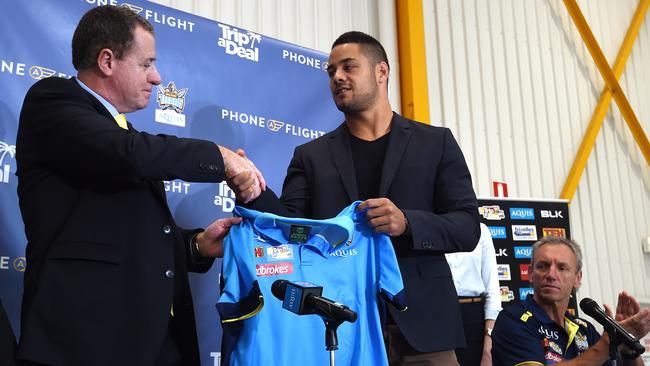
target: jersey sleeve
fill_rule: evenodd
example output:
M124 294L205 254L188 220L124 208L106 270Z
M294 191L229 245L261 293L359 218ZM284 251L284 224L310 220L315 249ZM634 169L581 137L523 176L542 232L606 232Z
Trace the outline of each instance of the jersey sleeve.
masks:
M545 365L544 353L544 349L538 336L533 329L526 324L527 321L533 321L524 315L518 317L510 311L504 310L499 313L492 334L492 357L494 365L517 365L527 363Z
M229 234L224 241L224 253L221 277L221 294L217 306L222 323L227 323L239 321L249 318L257 314L263 308L264 300L254 273L251 253L254 249L250 247L252 229L250 223L244 221L240 224L232 227Z
M377 248L377 256L378 262L377 266L379 273L379 284L380 294L383 299L400 311L405 311L407 307L403 282L400 270L392 243L387 235L381 234L374 234L374 241Z

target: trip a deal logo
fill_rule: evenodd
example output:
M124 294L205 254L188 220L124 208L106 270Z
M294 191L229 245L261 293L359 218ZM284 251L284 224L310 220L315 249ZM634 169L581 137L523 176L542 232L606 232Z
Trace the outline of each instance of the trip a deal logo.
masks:
M11 168L8 162L7 156L9 156L12 160L15 156L16 150L16 146L7 144L6 142L0 141L0 183L8 184L10 182Z
M259 48L258 46L261 42L262 38L260 34L257 34L250 31L241 31L236 28L223 24L217 23L220 30L220 36L217 43L219 47L223 47L227 55L235 55L241 58L256 62L259 62Z
M159 106L155 111L155 121L161 123L182 127L185 127L185 116L183 113L185 106L185 97L188 91L188 88L178 89L173 81L171 81L164 87L158 84L157 89L157 95L156 100Z

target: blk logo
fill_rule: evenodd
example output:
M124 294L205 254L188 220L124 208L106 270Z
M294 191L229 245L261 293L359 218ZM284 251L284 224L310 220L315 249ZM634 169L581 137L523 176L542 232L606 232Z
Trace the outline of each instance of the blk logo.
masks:
M542 218L554 218L552 219L559 218L564 218L562 210L552 210L554 211L548 210L541 210L541 212L540 213Z

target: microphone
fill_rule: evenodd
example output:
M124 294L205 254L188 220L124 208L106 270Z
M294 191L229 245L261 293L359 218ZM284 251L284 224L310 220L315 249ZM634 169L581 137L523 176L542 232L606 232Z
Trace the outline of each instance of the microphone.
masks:
M283 302L283 308L299 315L312 314L316 314L328 320L339 322L347 321L352 323L356 321L358 314L344 305L320 296L322 293L322 287L308 282L290 282L286 280L276 280L272 285L271 291L275 297Z
M618 322L611 317L607 315L605 311L593 300L589 298L583 298L580 302L580 307L583 312L591 317L603 326L610 336L610 342L613 342L612 332L615 332L617 337L629 348L634 351L638 355L644 353L645 349L635 337L621 326Z

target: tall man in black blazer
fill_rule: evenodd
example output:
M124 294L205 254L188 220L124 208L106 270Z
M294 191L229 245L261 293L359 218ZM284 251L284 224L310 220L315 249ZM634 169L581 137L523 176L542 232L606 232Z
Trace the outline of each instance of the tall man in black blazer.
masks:
M65 365L200 365L188 271L205 272L222 252L222 240L231 225L239 221L233 218L218 220L205 229L186 230L177 226L167 205L162 179L177 179L198 182L219 182L238 174L245 201L256 197L264 187L264 180L251 163L229 150L208 141L162 135L155 136L137 130L120 114L143 109L148 103L152 88L161 82L155 63L156 55L153 28L146 20L124 7L102 6L88 11L79 22L72 41L73 63L79 74L73 79L50 78L39 81L27 93L21 113L17 141L17 166L19 203L28 241L18 358L30 364Z
M393 113L389 104L387 87L389 67L385 51L377 40L360 32L347 32L334 42L330 55L328 69L331 91L336 105L345 115L345 121L335 130L313 141L297 147L287 172L280 200L268 189L250 204L252 208L284 215L321 219L335 216L340 210L355 200L365 200L358 208L367 211L368 220L375 230L391 236L405 284L408 310L401 313L391 308L387 330L387 346L391 365L412 363L439 365L457 364L453 349L464 346L464 337L458 302L450 271L444 256L446 252L470 251L475 247L480 233L476 199L469 172L459 146L448 129L420 124Z

